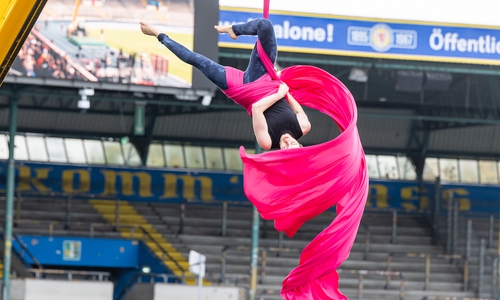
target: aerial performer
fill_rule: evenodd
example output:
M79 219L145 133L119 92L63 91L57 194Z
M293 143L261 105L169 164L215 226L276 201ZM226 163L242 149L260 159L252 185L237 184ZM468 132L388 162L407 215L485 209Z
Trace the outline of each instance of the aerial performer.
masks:
M347 259L354 242L364 209L368 193L368 176L365 157L356 125L357 119L357 109L352 94L338 79L325 71L313 66L291 66L277 73L273 66L277 56L277 45L272 24L267 18L270 0L264 0L264 18L254 19L246 23L229 26L214 26L217 31L234 39L241 35L253 35L258 36L246 72L223 66L187 49L146 23L141 22L141 29L144 34L154 36L179 58L197 68L229 97L245 108L251 117L257 142L264 149L281 149L259 154L247 154L244 148L240 147L240 154L244 167L244 190L247 197L256 207L263 219L274 220L275 228L292 237L305 222L335 206L337 215L330 225L309 243L301 252L299 265L288 274L282 285L281 296L288 300L306 300L347 299L338 288L339 276L336 269ZM297 140L310 130L311 126L302 106L317 110L331 117L342 133L334 139L317 145L303 147Z
M154 36L179 58L183 61L196 67L222 91L237 103L244 107L252 118L253 130L258 143L264 150L275 149L285 149L298 148L302 146L297 140L310 130L310 123L307 116L301 106L288 92L289 88L285 83L271 79L263 63L259 58L259 51L264 51L263 55L275 60L277 56L277 46L273 27L270 21L266 19L256 19L244 24L229 26L214 26L221 33L228 33L234 40L240 35L257 35L262 45L261 50L253 49L248 67L244 72L233 68L223 66L197 53L191 51L171 39L166 34L161 33L152 26L141 22L141 30L145 34Z

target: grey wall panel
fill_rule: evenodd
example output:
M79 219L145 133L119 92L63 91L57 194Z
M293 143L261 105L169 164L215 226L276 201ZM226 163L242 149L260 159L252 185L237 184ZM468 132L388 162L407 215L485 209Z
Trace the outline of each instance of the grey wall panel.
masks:
M189 114L162 116L157 118L156 125L153 134L155 136L167 136L189 138L200 138L226 139L247 140L252 141L253 135L251 119L245 111L240 112L233 112L229 113L219 112L200 114Z
M404 150L406 149L409 136L409 132L411 128L411 120L386 118L374 117L360 117L358 121L358 128L363 146L365 148L391 149Z
M94 115L87 113L66 113L46 111L20 110L19 115L18 127L27 130L33 129L35 131L39 132L40 130L74 132L82 132L96 134L102 133L121 134L126 135L132 131L133 121L133 117L128 117L124 116L122 120L120 116Z
M500 155L500 126L475 126L471 127L450 129L436 131L432 133L429 142L429 150L442 152L446 151L458 153L462 152L483 153L496 153Z

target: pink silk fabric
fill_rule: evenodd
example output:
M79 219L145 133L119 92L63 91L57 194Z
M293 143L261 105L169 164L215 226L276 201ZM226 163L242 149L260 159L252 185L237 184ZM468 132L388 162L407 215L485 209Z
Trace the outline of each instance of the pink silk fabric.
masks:
M260 154L247 154L244 148L240 147L240 155L244 165L244 192L260 213L263 219L274 221L277 231L284 231L290 238L307 221L317 216L335 205L337 214L333 222L304 248L300 256L300 263L283 281L281 294L284 299L299 300L348 299L340 291L338 286L339 276L336 270L348 257L354 242L363 213L368 192L368 176L365 157L356 125L357 119L357 110L355 102L350 92L340 81L330 74L314 66L293 66L285 69L278 75L274 70L273 65L257 41L258 50L269 75L255 83L241 84L242 80L235 79L224 93L251 112L251 105L263 97L276 92L281 82L285 82L290 88L289 92L300 104L329 115L340 129L342 134L333 140L320 144L303 148L274 151ZM235 71L235 78L242 76Z
M264 75L256 81L244 84L243 83L243 76L244 72L234 68L226 66L226 78L228 85L228 89L222 91L227 96L238 104L245 108L250 116L252 116L252 104L269 95L276 93L281 82L277 80L273 80L269 74Z
M368 177L365 157L356 126L357 112L354 100L347 88L338 80L323 70L310 66L295 66L283 70L280 77L290 88L290 93L301 105L316 109L330 116L341 130L341 134L333 140L320 144L297 149L282 150L258 154L247 154L242 146L240 150L240 155L244 165L244 190L247 197L256 207L263 219L274 220L276 230L285 232L290 238L307 221L336 205L337 215L333 222L304 248L300 256L299 266L292 270L283 283L281 295L286 299L347 299L339 290L337 268L347 259L355 239L366 202L368 191Z
M308 244L301 253L299 265L283 280L281 295L286 300L307 300L348 299L339 291L339 276L336 270L348 257L356 236L363 213L368 193L368 176L365 157L356 125L357 119L357 110L355 102L349 90L335 77L321 69L311 66L294 66L286 68L278 75L275 71L272 63L258 41L257 48L260 57L268 73L257 81L243 84L243 72L226 66L228 89L223 91L227 96L245 108L251 116L251 105L266 96L277 92L282 81L289 85L289 93L302 105L319 111L331 117L342 132L338 137L328 142L303 148L274 151L260 154L247 154L244 148L240 146L240 154L244 167L244 192L260 213L263 219L274 220L275 228L292 237L304 223L336 205L337 215L333 222ZM269 8L269 0L264 0L265 7Z

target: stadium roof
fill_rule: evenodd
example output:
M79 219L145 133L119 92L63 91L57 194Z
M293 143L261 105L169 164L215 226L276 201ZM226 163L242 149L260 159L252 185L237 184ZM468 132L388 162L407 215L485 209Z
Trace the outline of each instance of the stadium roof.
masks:
M358 127L365 151L372 154L401 154L411 156L418 167L426 156L485 158L498 158L500 151L500 67L486 66L414 62L289 53L280 53L279 62L281 67L296 64L306 64L315 65L326 70L344 82L354 95L359 109ZM35 80L21 77L8 77L0 91L0 130L8 131L9 99L17 96L19 100L18 131L77 137L115 137L129 136L140 150L152 140L167 140L202 145L244 146L251 147L255 145L250 119L244 110L217 91L209 107L201 104L201 96L194 95L194 101L179 100L179 95L193 95L192 91L176 88L160 88L155 91L122 85L109 84L95 87L95 95L91 97L91 108L85 111L78 109L77 102L80 98L77 90L83 86L74 82L66 82L64 87L40 78ZM323 142L337 136L339 131L329 118L316 111L309 111L312 127L311 132L301 139L303 144L310 145ZM249 54L248 50L239 50L220 48L220 63L237 67L246 66ZM135 104L139 102L146 102L146 135L139 137L133 137ZM423 80L423 88L415 90L415 80ZM353 68L363 76L354 78Z

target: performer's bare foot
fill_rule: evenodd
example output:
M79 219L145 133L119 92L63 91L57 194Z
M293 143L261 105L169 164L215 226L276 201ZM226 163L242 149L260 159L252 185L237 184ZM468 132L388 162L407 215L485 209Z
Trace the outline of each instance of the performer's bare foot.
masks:
M232 28L232 25L226 26L221 26L215 25L214 28L220 33L227 33L232 39L236 40L238 36L235 34Z
M158 35L161 33L157 29L150 25L146 23L141 21L140 23L141 27L141 31L146 35L148 35L158 37Z

